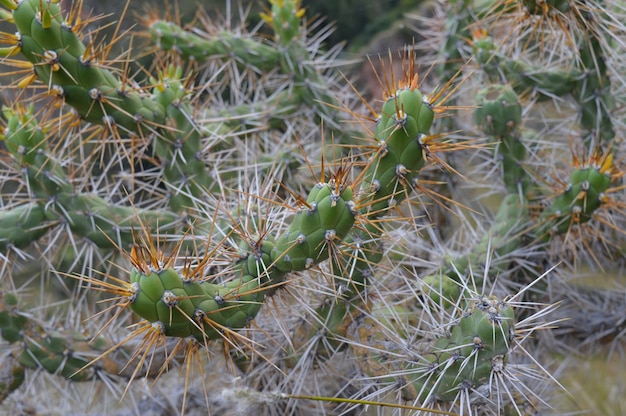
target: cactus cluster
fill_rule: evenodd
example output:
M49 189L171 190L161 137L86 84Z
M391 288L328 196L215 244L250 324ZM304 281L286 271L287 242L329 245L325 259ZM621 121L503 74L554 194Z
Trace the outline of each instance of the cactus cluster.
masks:
M622 267L625 229L619 116L622 31L608 32L623 14L617 4L601 8L585 1L554 2L458 1L436 6L416 27L425 40L381 59L384 69L377 74L383 100L371 99L339 74L339 48L324 45L325 30L315 33L299 0L272 0L260 18L266 34L205 20L202 30L157 13L141 20L143 45L108 59L120 37L88 32L94 21L84 17L83 4L63 5L60 0L0 0L0 16L11 29L0 34L2 65L12 69L2 78L3 118L0 139L0 332L3 348L0 369L0 402L7 411L66 412L71 405L85 407L83 386L112 391L90 401L92 413L210 414L217 412L280 414L371 414L370 406L383 414L532 414L559 409L568 393L551 363L571 338L587 338L575 357L609 339L612 351L621 345L623 330L603 327L603 319L584 319L570 310L572 299L592 300L603 294L564 297L557 294L584 270ZM47 377L63 379L76 394L63 402L34 403L31 396L55 389ZM602 327L601 341L554 312L560 302L575 321ZM132 54L151 54L151 66L134 72ZM419 69L419 56L434 62L431 70Z

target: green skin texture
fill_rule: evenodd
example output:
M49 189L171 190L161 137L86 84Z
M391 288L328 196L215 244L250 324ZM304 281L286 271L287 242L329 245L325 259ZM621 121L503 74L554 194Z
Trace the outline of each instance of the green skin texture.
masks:
M341 241L354 224L353 197L351 188L329 183L319 183L312 190L307 199L307 207L296 213L288 230L275 241L269 236L254 248L242 243L240 258L233 266L234 279L222 284L207 282L200 283L191 279L186 279L172 268L156 270L148 274L133 269L130 280L136 290L131 305L132 310L147 321L159 324L166 336L185 337L192 336L201 341L221 338L226 329L235 330L245 327L258 313L267 291L273 291L282 281L286 272L302 271L328 258L335 240Z
M417 400L422 403L448 402L456 399L460 391L468 391L479 385L488 383L493 371L497 369L511 347L514 335L514 313L512 307L492 297L482 297L473 301L467 306L466 314L451 328L449 336L438 338L427 351L420 351L408 362L402 362L406 341L397 342L389 339L380 327L382 321L371 317L359 320L352 330L356 339L363 345L367 345L372 348L355 348L357 362L363 371L371 377L382 378L384 382L398 385L401 389L403 399L409 401ZM398 374L394 376L384 376L389 374Z
M276 239L266 237L254 247L243 245L241 257L232 267L234 278L224 283L199 282L187 279L174 269L167 268L142 272L136 269L131 272L130 280L134 291L131 301L131 309L156 327L166 336L195 338L200 341L222 338L225 331L243 328L255 317L271 288L282 283L286 273L304 270L328 259L337 244L372 240L351 279L350 287L357 292L364 291L367 272L381 254L378 245L382 230L367 226L354 231L355 218L361 215L371 221L383 217L410 193L424 163L424 140L428 135L435 116L431 106L418 89L401 89L384 104L374 132L381 149L373 155L365 173L359 201L363 209L355 213L353 189L341 183L320 183L310 191L306 205L294 215L288 230ZM183 185L189 195L196 195L193 187L209 189L211 184L196 178L209 177L195 157L200 147L201 129L189 121L190 110L180 72L172 68L155 85L152 96L139 91L125 91L120 81L110 72L94 63L87 64L80 60L85 48L72 31L64 27L57 4L44 3L44 26L37 21L39 0L26 0L12 13L21 36L22 54L34 64L39 78L59 88L65 103L76 107L84 120L92 123L114 125L129 134L144 135L151 129L157 129L155 152L165 163L164 176L172 186ZM436 394L438 400L449 400L448 392L459 388L458 381L468 379L475 383L484 382L489 373L482 364L506 352L513 323L512 316L498 325L507 327L501 339L485 314L471 311L472 319L464 319L450 337L440 338L427 360L439 374L427 388ZM480 356L481 374L466 374L461 367L450 366L446 371L436 366L453 358L440 351L454 344L460 347L477 334L493 340ZM274 12L278 39L288 44L298 33L279 22L294 20L280 11ZM189 196L173 195L171 204L173 212L184 210L189 204ZM33 347L31 352L41 361L59 348L56 342L39 351ZM327 316L335 322L343 321L345 309L337 308ZM46 51L53 51L59 61L41 63ZM99 202L90 202L89 198L79 198L77 204L94 209ZM93 230L78 221L78 217L71 219L78 229ZM179 151L187 162L181 165L172 155ZM170 129L155 128L155 124L166 124ZM65 70L54 70L57 64ZM51 188L43 187L48 195ZM50 367L57 363L53 357ZM59 196L66 193L54 190Z
M84 359L71 354L79 348L74 346L83 341L87 341L82 337L69 337L65 334L53 331L47 331L42 328L31 319L19 312L17 296L11 293L0 293L0 333L3 339L11 344L22 345L19 349L12 353L16 356L15 365L15 371L22 371L26 368L36 369L41 368L53 374L58 374L74 381L84 381L94 378L97 373L92 369L84 369L91 359ZM17 377L11 391L18 388L24 378ZM94 349L102 343L94 342L90 349Z
M8 121L2 138L14 160L24 174L24 178L35 201L21 205L9 210L0 210L0 249L4 250L9 247L23 248L42 237L58 225L66 226L74 235L85 238L100 248L130 247L133 242L133 219L139 215L143 222L155 232L158 226L160 230L171 229L179 224L178 216L165 211L137 209L113 204L94 194L76 194L63 167L50 156L46 135L42 131L32 113L33 109L26 109L23 113L4 108L4 116Z
M172 67L158 80L153 81L153 91L137 90L134 86L126 85L112 72L86 56L86 47L73 30L64 20L58 4L43 2L44 13L39 12L40 0L27 0L20 3L13 12L13 18L19 35L22 56L34 64L35 71L41 81L51 86L51 91L67 104L73 107L84 121L104 126L123 135L133 135L143 138L148 137L154 140L155 153L163 165L163 175L172 189L183 190L170 195L170 206L175 213L193 206L191 199L212 188L213 183L204 164L198 157L202 149L200 139L206 132L193 121L193 110L188 100L188 93L182 82L182 71ZM43 23L39 17L43 14Z
M235 36L224 31L208 39L186 31L174 23L163 21L154 21L148 29L154 44L165 51L173 51L185 60L201 63L208 59L222 56L227 59L234 55L239 63L250 66L261 72L268 72L276 68L277 63L282 73L288 75L293 81L293 88L277 95L271 104L278 109L302 104L314 108L330 122L335 123L335 113L332 108L340 105L333 96L326 93L326 86L322 76L310 62L310 53L297 35L300 30L300 19L280 10L272 10L275 21L271 24L277 34L276 45L272 46L243 36ZM277 124L279 120L272 120L271 124Z

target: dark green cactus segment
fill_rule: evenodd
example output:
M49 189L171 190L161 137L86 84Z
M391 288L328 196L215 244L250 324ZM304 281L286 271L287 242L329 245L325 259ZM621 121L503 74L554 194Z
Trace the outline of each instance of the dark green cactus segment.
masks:
M540 225L537 232L539 238L546 240L553 235L561 235L566 233L575 225L585 223L592 219L593 214L605 201L605 192L611 187L613 180L609 170L612 159L602 166L591 166L574 170L570 176L567 189L558 195L542 213L538 221Z
M228 57L235 56L236 61L244 65L252 66L260 71L267 72L274 68L281 57L281 52L277 49L248 37L235 35L229 32L221 32L212 36L208 39L184 30L174 23L158 20L150 24L148 30L156 46L166 51L172 50L187 61L202 62L211 57Z
M0 358L0 404L14 391L18 389L22 384L25 378L25 368L13 357L12 352L3 354L5 355Z
M522 4L527 12L534 15L551 15L557 13L566 13L570 11L572 6L570 0L549 0L545 1L529 0L523 0Z
M502 170L503 181L509 193L515 193L519 191L524 195L528 195L532 180L525 166L525 162L527 157L527 149L523 142L516 133L502 137L499 142L497 150Z
M274 238L270 236L265 236L261 241L253 244L243 241L240 244L240 259L237 264L240 270L242 281L248 282L254 279L258 279L261 285L270 286L269 291L275 290L271 286L279 284L284 279L284 273L276 268L272 263L272 254L276 248L276 242Z
M521 124L522 114L522 108L519 102L517 95L511 87L504 85L495 84L488 87L479 92L476 98L476 103L477 107L474 111L473 115L474 121L484 133L490 136L503 137L510 134L514 130Z
M69 192L73 189L67 180L67 176L60 165L49 153L48 138L45 132L39 125L33 114L34 108L16 110L8 107L3 107L3 114L8 122L0 138L5 141L7 148L13 157L16 163L21 169L30 192L39 200L46 201L52 196L62 192Z
M97 373L96 368L85 368L92 358L84 358L83 351L91 351L88 355L92 357L94 352L100 353L110 346L108 342L98 338L92 345L89 339L80 334L68 333L46 329L18 309L18 299L15 294L3 292L0 295L0 330L4 340L14 345L10 354L6 359L13 362L15 382L19 382L19 377L23 375L23 368L43 369L51 374L57 374L74 381L86 381L94 378ZM98 347L103 347L99 351Z
M353 226L355 219L355 215L352 189L333 180L328 183L318 183L311 191L306 202L306 207L296 213L287 232L278 239L275 247L272 251L272 261L281 272L301 271L329 258L331 252L336 241L342 241Z
M3 339L8 342L11 343L19 342L23 340L23 333L28 327L29 323L29 319L18 311L18 299L15 294L7 292L0 292L0 333Z
M75 381L86 381L95 377L95 368L85 368L90 360L81 358L72 353L72 345L63 334L56 332L50 332L38 339L27 338L27 347L18 358L19 362L26 367L33 368L42 368L52 374L58 374L68 379Z
M501 61L499 67L504 73L507 81L518 93L522 94L528 91L532 91L539 94L539 99L547 99L555 97L561 97L574 92L581 76L579 72L574 69L550 69L534 67L524 62L510 59L505 59L500 57L493 62Z

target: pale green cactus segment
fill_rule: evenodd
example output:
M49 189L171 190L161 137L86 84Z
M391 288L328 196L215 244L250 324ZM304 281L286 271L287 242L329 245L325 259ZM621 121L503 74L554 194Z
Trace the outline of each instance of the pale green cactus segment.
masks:
M508 268L512 257L508 255L522 245L521 235L525 233L530 218L527 200L516 193L511 193L504 197L493 221L489 229L467 255L449 259L440 271L461 284L461 280L472 270L476 284L480 286L483 274L477 271L482 269L487 263L489 258L489 276L496 276Z
M188 61L202 62L213 57L222 57L229 58L234 56L237 63L251 66L261 71L265 72L274 68L281 57L281 51L266 44L249 37L236 35L230 32L223 31L213 35L209 39L183 29L179 26L171 22L157 20L150 24L148 30L151 37L156 46L165 51L174 51L184 59Z
M272 5L270 14L261 13L261 15L264 20L271 25L275 35L276 41L280 44L286 46L299 37L301 33L301 19L306 11L300 7L300 0L269 0Z
M135 269L131 271L130 282L134 292L131 298L131 309L141 317L154 324L158 323L162 326L164 335L175 337L187 337L192 336L201 341L220 338L224 329L240 329L246 326L257 314L264 300L264 291L260 288L264 280L250 275L221 284L217 284L186 279L173 268L152 271L147 274Z
M477 94L476 101L477 108L473 112L474 121L478 127L482 129L484 133L490 136L502 137L508 135L521 124L522 114L522 108L517 95L511 87L499 84L494 84L482 90Z
M419 392L420 401L451 401L456 399L460 391L469 390L490 382L494 368L501 371L506 362L506 356L513 344L514 336L514 313L511 306L492 297L483 297L471 302L468 315L462 318L458 324L454 326L449 337L437 340L431 352L423 357L430 363L427 377L421 376L427 381L423 385L419 380L414 389Z
M591 166L586 168L576 169L571 173L568 188L554 199L549 207L544 210L538 220L539 224L538 235L541 239L547 239L553 234L561 235L567 233L574 225L585 223L592 219L594 212L600 208L604 201L605 192L611 187L613 180L609 172L602 172L603 168Z
M319 183L313 187L306 201L306 206L296 213L288 230L276 241L276 245L272 252L272 261L281 272L302 271L316 264L329 258L329 254L337 242L344 239L354 224L356 213L354 209L353 193L351 188L332 180L328 183Z
M435 273L422 278L422 291L431 301L435 305L435 308L443 308L450 311L456 304L461 295L461 287L459 283L450 277L444 274L436 275Z
M56 225L56 221L52 221L42 205L34 203L30 203L9 209L0 210L0 251L4 251L8 248L23 248L45 235L52 227Z
M493 297L480 296L475 300L470 301L465 315L452 328L449 336L439 338L431 345L416 346L420 356L412 356L410 361L401 359L407 341L391 339L378 327L383 324L391 324L391 331L398 333L391 322L385 317L374 318L369 317L356 320L355 336L360 342L349 345L357 357L357 362L364 373L381 381L398 385L405 400L417 400L422 403L430 403L438 401L447 402L454 401L462 390L470 390L490 382L493 371L501 371L506 362L506 357L513 345L515 320L512 306ZM401 316L396 312L394 316Z
M166 211L141 209L113 204L94 194L68 194L62 193L57 196L57 200L48 211L58 212L58 217L62 219L74 234L86 238L100 248L129 248L133 243L133 229L137 227L139 222L152 231L158 229L162 232L174 229L180 225L180 219L176 214Z
M96 368L85 368L94 356L106 350L110 345L104 338L90 339L81 334L75 333L65 333L45 328L25 314L19 311L18 299L16 295L12 293L0 292L0 331L4 340L14 345L10 355L6 357L6 360L14 361L14 367L18 372L16 376L26 368L43 369L52 374L57 374L74 381L84 381L92 379L97 375ZM116 366L111 373L115 373L121 367ZM105 363L105 371L109 369Z

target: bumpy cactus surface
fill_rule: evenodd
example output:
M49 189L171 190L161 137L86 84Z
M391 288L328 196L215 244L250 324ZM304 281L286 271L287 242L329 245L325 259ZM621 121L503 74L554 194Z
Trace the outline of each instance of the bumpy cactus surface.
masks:
M234 26L230 14L221 24L201 11L189 25L156 10L140 20L144 27L105 35L96 30L98 19L86 17L83 4L62 4L60 0L0 0L4 30L1 34L3 112L0 165L0 332L3 348L0 369L0 402L8 412L61 413L80 408L91 414L379 414L518 415L571 411L561 372L570 359L554 365L572 338L583 342L566 352L581 362L589 349L620 349L623 330L613 316L583 319L571 310L576 299L590 304L607 292L579 291L574 282L586 270L621 271L624 251L624 200L620 78L624 44L620 5L579 2L456 2L434 6L413 25L422 40L378 59L382 101L346 79L339 47L325 44L326 30L311 20L299 0L270 0L255 30ZM140 34L117 59L109 56L132 33ZM568 322L568 317L597 328L602 337ZM148 66L137 69L139 55L150 55ZM64 400L50 399L61 382Z

